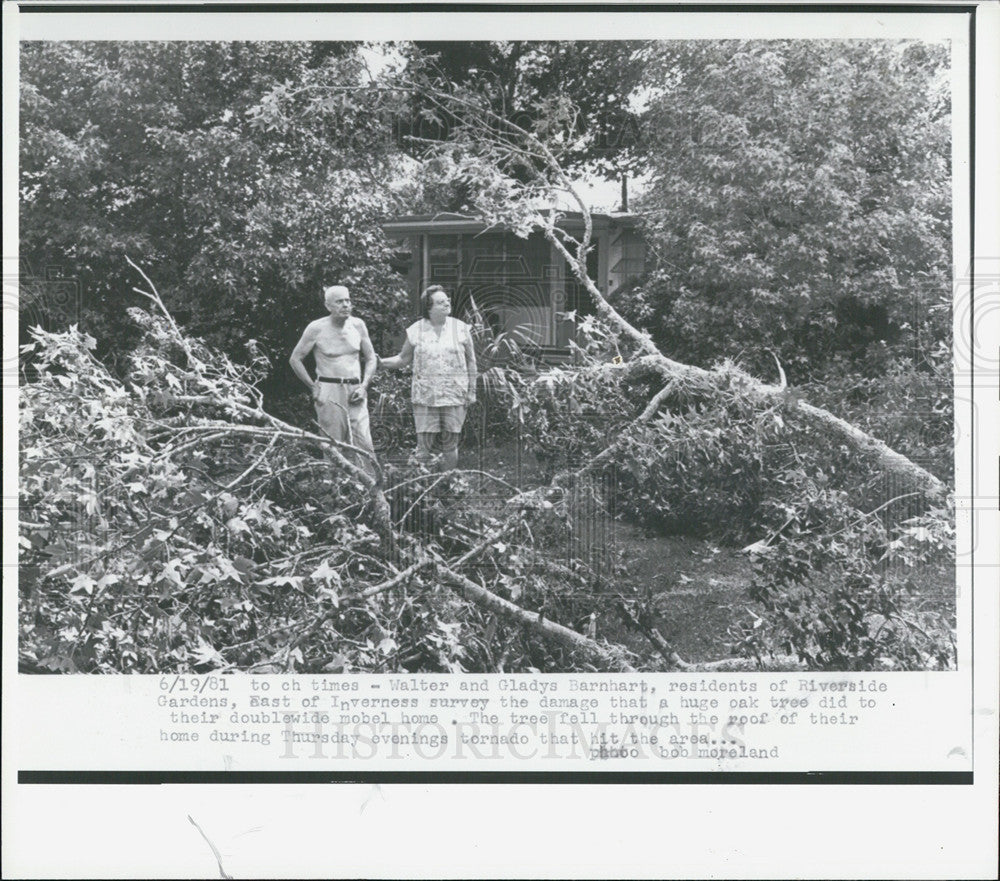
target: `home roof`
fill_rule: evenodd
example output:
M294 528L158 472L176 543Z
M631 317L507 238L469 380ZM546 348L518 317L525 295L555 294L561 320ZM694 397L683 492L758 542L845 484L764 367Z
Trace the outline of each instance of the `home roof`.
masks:
M481 233L490 228L484 221L469 216L452 213L443 212L438 214L404 215L383 222L383 229L387 234L399 236L429 232L436 233ZM637 215L631 213L615 212L613 213L591 213L594 231L598 231L616 226L625 227L635 226ZM583 216L581 212L562 212L556 224L561 228L570 230L583 228ZM496 225L493 229L499 233L504 228Z

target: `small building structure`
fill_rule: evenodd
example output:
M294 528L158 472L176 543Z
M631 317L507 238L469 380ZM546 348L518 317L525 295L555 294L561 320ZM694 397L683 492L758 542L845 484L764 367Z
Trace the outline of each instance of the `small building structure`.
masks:
M531 348L543 357L557 359L569 354L569 342L575 338L578 318L594 313L593 305L585 287L578 282L563 257L539 230L523 239L506 230L455 214L401 216L382 224L387 237L397 242L397 269L406 275L414 317L419 314L419 294L427 285L440 284L452 298L452 313L461 318L474 305L496 333L508 333L520 346ZM623 213L593 214L592 246L588 256L588 273L604 296L610 296L624 284L642 274L646 249L637 229L637 215ZM583 216L567 212L557 224L569 234L579 237L583 231Z

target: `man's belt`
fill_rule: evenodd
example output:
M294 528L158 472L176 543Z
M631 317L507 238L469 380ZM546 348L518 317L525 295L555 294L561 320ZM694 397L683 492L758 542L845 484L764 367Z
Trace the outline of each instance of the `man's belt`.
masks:
M343 378L321 377L317 377L319 382L339 384L360 384L360 378Z

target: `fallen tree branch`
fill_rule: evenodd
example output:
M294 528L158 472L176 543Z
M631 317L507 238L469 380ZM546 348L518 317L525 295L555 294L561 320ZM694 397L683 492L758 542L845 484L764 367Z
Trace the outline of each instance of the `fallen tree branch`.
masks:
M670 382L651 399L641 414L636 418L632 425L649 423L659 410L667 396L674 390L675 382ZM578 478L604 465L617 453L622 441L621 434L613 443L595 456L584 466L572 476Z
M725 658L714 661L693 663L688 668L688 672L707 672L768 671L799 670L805 668L803 662L795 656L787 655L773 655L766 662L744 657Z
M940 497L947 493L947 486L928 471L855 426L827 411L796 399L793 404L815 426L832 434L858 452L872 456L882 471L902 479L909 485L932 497ZM587 275L585 263L581 268L580 264L551 231L551 227L543 225L546 236L569 263L581 284L585 286L593 301L599 315L613 324L634 341L645 355L644 359L667 379L682 378L697 379L717 384L720 379L717 372L677 362L664 356L654 344L649 334L639 331L618 313L605 299L596 285ZM788 400L786 387L766 385L743 373L748 391L766 400Z
M647 624L633 614L621 600L614 606L626 623L645 636L661 655L671 666L684 670L689 669L691 665L684 661L662 635L656 627Z
M439 573L443 580L454 587L462 596L491 611L571 650L579 652L608 671L621 672L636 672L613 647L607 648L569 628L544 618L541 613L527 611L470 580L466 577L446 567L440 567Z
M768 349L768 350L775 362L778 371L779 379L779 388L783 389L787 388L787 378L784 370L776 353L772 350Z
M286 436L295 436L321 443L338 466L356 479L364 486L372 504L373 526L392 554L397 548L396 536L392 527L390 505L379 485L379 481L364 469L349 461L338 448L345 445L325 435L317 435L297 428L266 412L260 405L253 407L233 401L227 404L236 410L270 425ZM153 303L168 323L171 333L187 355L189 364L197 371L199 362L195 357L189 342L183 335L149 277L126 255L126 260L143 278L150 287L150 291L134 289ZM206 403L213 403L210 398ZM368 455L367 451L358 450Z
M402 583L422 569L434 564L434 559L426 559L411 565L391 578L354 595L341 598L341 602L347 602L358 599L369 599ZM315 619L313 623L295 637L290 644L291 649L299 647L320 630L325 623L338 615L340 611L339 607L328 611Z

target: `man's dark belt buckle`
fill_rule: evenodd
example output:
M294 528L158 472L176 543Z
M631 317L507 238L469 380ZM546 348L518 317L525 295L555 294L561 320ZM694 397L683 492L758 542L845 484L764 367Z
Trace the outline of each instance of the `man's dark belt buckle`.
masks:
M360 384L361 380L358 378L342 378L318 377L318 381L327 383L342 384Z

